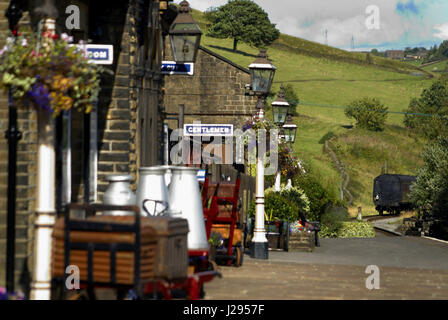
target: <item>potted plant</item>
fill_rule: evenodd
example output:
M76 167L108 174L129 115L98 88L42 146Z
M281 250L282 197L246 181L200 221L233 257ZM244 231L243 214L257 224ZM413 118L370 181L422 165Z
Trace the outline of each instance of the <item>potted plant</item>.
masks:
M211 232L209 239L209 260L212 261L216 261L216 253L218 248L222 246L223 240L221 234L218 232Z

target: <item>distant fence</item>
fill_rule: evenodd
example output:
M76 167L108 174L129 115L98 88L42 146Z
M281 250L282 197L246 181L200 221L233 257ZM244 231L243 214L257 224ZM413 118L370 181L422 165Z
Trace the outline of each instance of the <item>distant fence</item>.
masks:
M346 195L348 206L352 205L353 201L353 197L349 190L347 188L350 181L350 177L348 173L346 172L345 167L343 163L337 156L333 150L331 148L329 144L329 141L327 140L324 145L324 151L327 152L335 165L341 176L342 182L342 198Z

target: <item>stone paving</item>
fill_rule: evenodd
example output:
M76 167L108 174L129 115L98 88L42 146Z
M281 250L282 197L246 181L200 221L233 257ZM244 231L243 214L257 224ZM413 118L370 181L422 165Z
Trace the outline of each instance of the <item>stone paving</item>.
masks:
M230 267L220 267L223 278L217 278L205 285L206 300L298 300L345 299L354 300L363 299L383 300L448 299L448 244L427 239L407 237L389 237L379 236L373 239L322 239L322 246L311 253L301 252L270 252L270 260L255 260L246 255L242 268ZM379 267L380 274L379 289L366 289L366 279L371 275L366 273L366 267L372 263Z

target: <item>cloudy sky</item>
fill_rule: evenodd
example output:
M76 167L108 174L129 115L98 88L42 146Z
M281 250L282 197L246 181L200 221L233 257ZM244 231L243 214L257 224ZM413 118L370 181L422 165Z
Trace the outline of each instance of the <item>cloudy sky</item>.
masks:
M328 45L345 49L350 49L353 36L356 50L363 50L375 48L382 49L399 49L418 46L429 47L448 39L448 0L253 0L258 4L268 13L271 20L283 33L322 43L326 43L325 30L327 30ZM226 4L228 0L189 0L191 7L201 10ZM173 1L179 4L180 0ZM379 20L374 19L379 16Z

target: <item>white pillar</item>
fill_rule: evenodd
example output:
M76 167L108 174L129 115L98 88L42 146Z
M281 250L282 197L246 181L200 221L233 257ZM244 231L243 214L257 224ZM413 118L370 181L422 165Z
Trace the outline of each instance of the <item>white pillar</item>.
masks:
M54 117L45 110L39 109L37 113L38 121L38 138L37 183L36 216L34 226L34 258L33 279L31 287L31 300L49 300L51 297L51 265L52 243L52 233L55 220L55 161L54 138L55 134L54 129Z
M34 227L34 263L30 297L31 300L51 300L51 269L52 247L52 234L56 216L55 201L55 123L53 115L39 107L37 112L38 134L37 182L36 217ZM47 31L55 33L55 19L47 18L44 22ZM51 45L51 43L43 43L43 45Z

